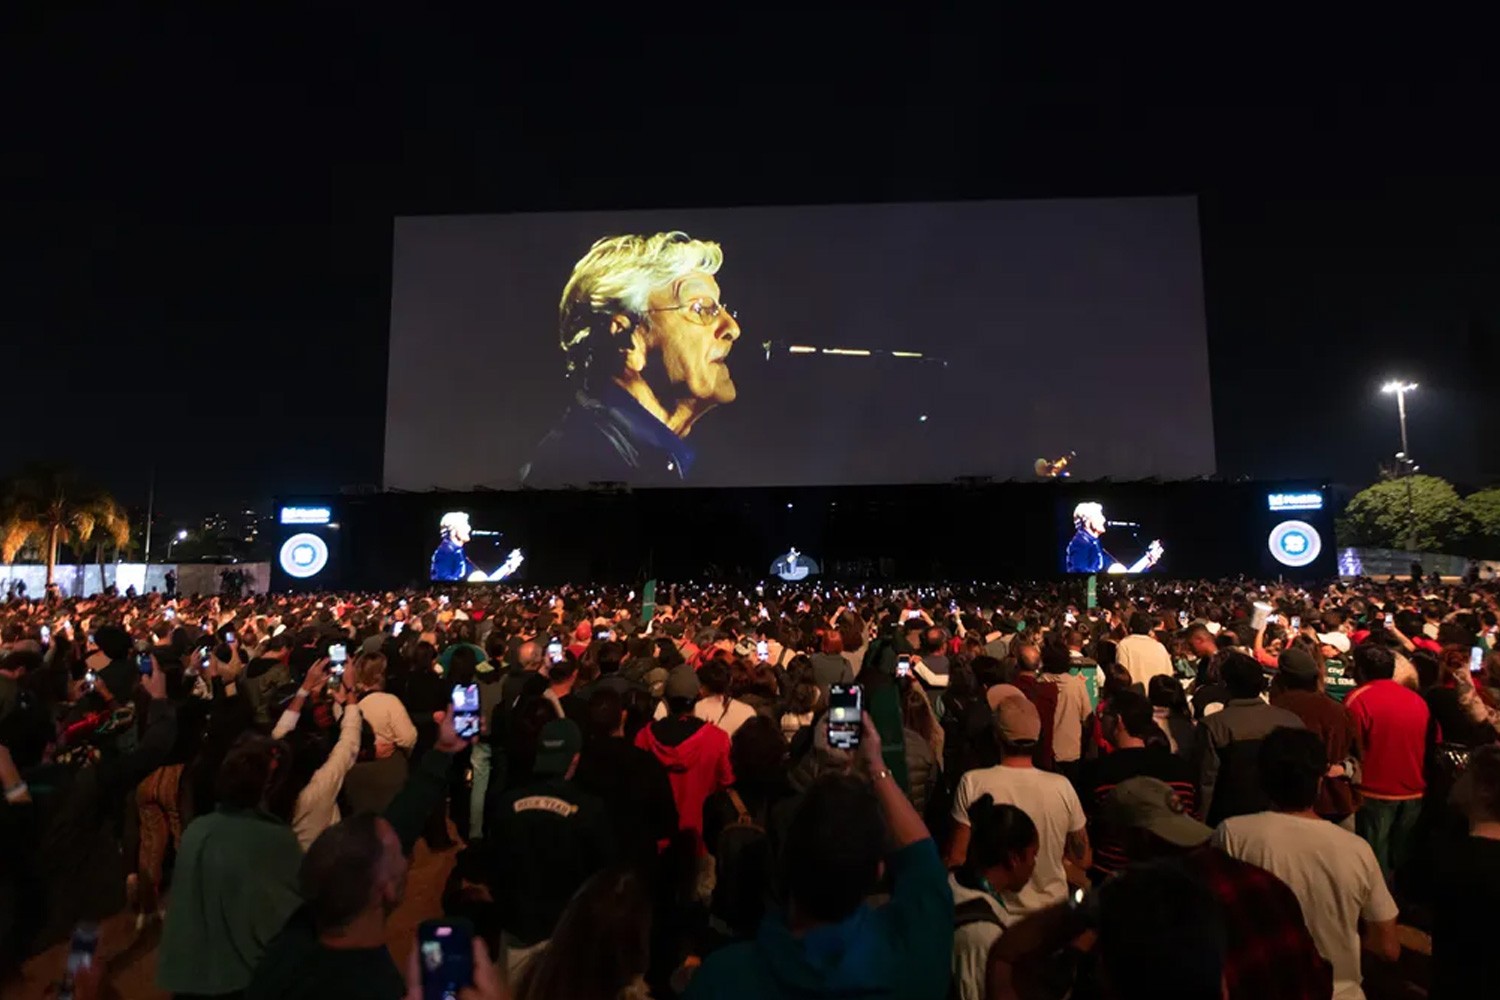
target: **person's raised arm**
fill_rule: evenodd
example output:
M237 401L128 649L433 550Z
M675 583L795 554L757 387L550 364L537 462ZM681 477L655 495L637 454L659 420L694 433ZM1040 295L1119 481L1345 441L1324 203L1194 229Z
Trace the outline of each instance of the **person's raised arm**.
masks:
M272 738L279 739L294 730L307 701L326 680L326 668L330 661L325 658L317 661L309 669L306 676L286 709L282 713L272 731Z
M451 708L432 715L439 727L435 744L411 771L406 783L387 807L383 817L393 826L402 844L403 851L409 854L428 818L447 793L448 772L453 754L463 749L468 742L455 733Z
M862 733L859 751L871 777L872 784L897 850L922 840L931 838L930 832L885 764L880 736L868 712L862 714Z

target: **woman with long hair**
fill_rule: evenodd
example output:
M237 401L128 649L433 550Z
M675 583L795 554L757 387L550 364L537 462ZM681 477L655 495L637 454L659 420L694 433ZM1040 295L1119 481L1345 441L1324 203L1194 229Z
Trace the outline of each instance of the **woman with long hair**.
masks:
M1171 675L1156 675L1151 678L1148 687L1148 694L1157 726L1162 730L1173 753L1183 757L1191 756L1194 745L1194 722L1186 694L1179 680Z
M650 957L652 904L649 894L637 874L609 868L594 875L577 892L564 911L548 943L527 961L516 979L515 1000L644 1000L649 996L644 981Z

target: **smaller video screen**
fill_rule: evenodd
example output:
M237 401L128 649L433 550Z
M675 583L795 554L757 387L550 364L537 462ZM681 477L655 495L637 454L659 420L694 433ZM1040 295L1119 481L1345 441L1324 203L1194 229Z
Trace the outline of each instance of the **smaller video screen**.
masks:
M1157 523L1157 504L1142 503L1134 506L1125 501L1086 496L1071 506L1071 516L1065 527L1061 550L1061 570L1071 574L1138 574L1151 572L1160 567L1171 544L1169 526Z
M442 514L437 525L437 544L430 557L429 580L437 582L496 583L519 578L525 563L525 555L522 549L502 531L488 526L475 526L468 511L454 510Z

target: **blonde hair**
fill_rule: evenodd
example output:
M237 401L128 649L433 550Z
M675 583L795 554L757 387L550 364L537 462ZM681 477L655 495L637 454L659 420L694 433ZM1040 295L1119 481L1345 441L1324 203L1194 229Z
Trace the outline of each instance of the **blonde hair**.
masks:
M714 275L723 264L722 248L715 242L691 239L685 232L673 231L648 236L635 234L608 237L598 240L576 264L559 300L559 343L568 358L568 372L588 367L594 354L607 339L608 324L599 330L599 318L623 312L642 322L646 317L650 293L693 272Z
M358 690L370 691L382 689L385 680L387 665L386 657L380 653L362 653L356 657L354 664L355 686Z

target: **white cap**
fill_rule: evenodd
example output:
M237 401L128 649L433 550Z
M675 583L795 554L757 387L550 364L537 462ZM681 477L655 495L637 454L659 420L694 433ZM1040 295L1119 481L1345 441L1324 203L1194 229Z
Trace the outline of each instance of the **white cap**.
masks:
M1320 643L1332 647L1344 654L1350 653L1351 645L1348 635L1340 632L1320 633L1318 637Z

